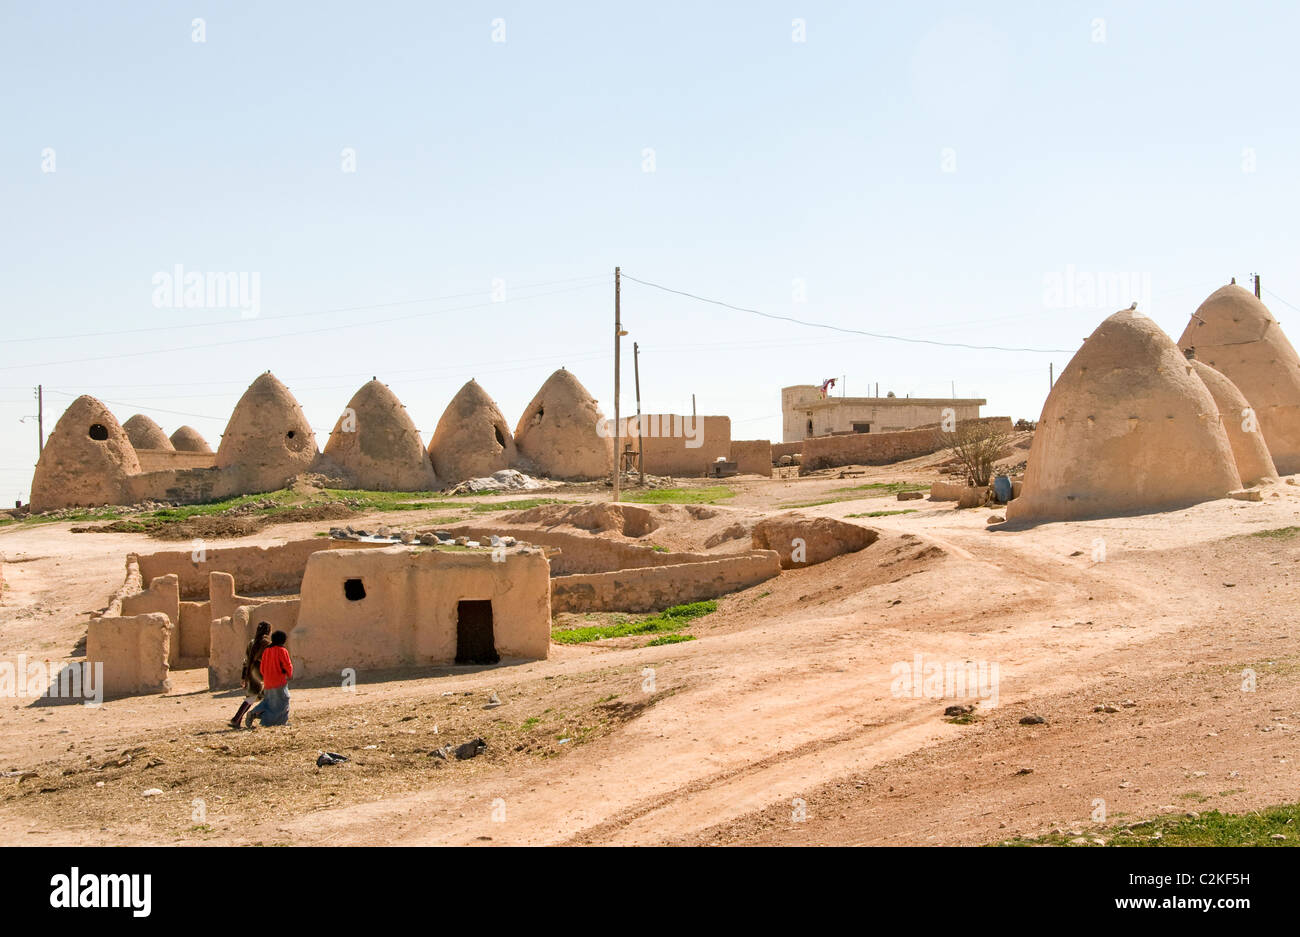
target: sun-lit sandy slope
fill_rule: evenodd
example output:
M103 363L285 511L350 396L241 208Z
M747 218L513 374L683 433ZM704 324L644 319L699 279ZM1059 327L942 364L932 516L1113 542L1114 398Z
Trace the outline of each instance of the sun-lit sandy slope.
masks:
M826 517L916 507L916 513L857 520L884 533L874 546L727 598L690 629L696 641L648 648L643 639L553 648L552 659L487 670L448 667L431 675L365 675L356 693L323 686L295 688L293 727L237 733L224 726L238 698L207 692L203 671L181 672L170 695L113 701L97 709L0 701L0 769L37 771L25 780L0 779L0 843L697 843L976 844L1058 828L1087 830L1099 798L1112 820L1174 811L1251 808L1296 799L1300 696L1294 618L1300 537L1247 535L1300 525L1300 486L1266 487L1263 503L1219 501L1172 513L1010 530L985 527L990 510L955 511L952 504L870 497L803 508ZM0 660L24 654L68 660L80 652L87 611L101 606L120 579L126 550L171 548L135 534L68 534L66 525L0 529L8 585L0 610ZM742 480L714 518L692 519L678 507L663 512L672 522L644 539L678 549L696 547L720 528L879 479L936 477L922 468L907 467L858 479ZM890 666L918 656L927 662L992 662L1000 669L999 699L980 703L977 722L959 726L942 718L951 700L892 695ZM435 763L428 750L478 736L488 741L488 753L471 761ZM245 541L270 542L311 534L323 525L297 523ZM351 755L345 767L315 768L321 748ZM1255 692L1241 690L1246 667L1259 674ZM1030 712L1046 717L1046 725L1019 725ZM1105 562L1093 561L1096 539L1105 540ZM482 709L493 690L506 705Z

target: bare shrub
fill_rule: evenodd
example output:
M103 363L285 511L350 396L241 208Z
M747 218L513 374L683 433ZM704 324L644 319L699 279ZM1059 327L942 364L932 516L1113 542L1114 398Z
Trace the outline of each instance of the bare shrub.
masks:
M957 423L953 431L938 433L940 444L951 452L953 456L965 470L968 484L981 487L990 484L994 463L1005 455L1009 442L1009 435L995 424L974 420L965 420Z

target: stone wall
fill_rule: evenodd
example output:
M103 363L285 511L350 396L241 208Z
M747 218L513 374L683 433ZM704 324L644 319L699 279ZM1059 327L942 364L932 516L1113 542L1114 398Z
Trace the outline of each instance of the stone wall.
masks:
M943 448L937 426L891 433L866 433L813 437L801 441L802 451L801 473L847 465L883 465L931 454ZM993 425L1007 433L1012 431L1010 417L981 418L980 422Z
M140 464L142 473L148 473L192 469L213 468L215 463L215 454L167 449L136 449L136 454Z
M154 612L141 615L92 619L87 630L86 653L88 663L103 665L103 685L106 698L164 692L170 689L168 659L170 655L172 624L164 613Z
M639 446L644 445L644 469L648 474L684 477L702 477L708 474L710 465L719 458L728 456L731 445L730 418L725 416L690 416L675 414L643 414L641 418L646 433L641 439L636 438L636 416L626 419L622 445L637 453Z
M323 550L377 548L392 544L314 538L272 546L208 547L199 555L192 550L169 551L137 556L144 582L160 576L174 573L179 579L180 595L183 599L201 601L210 598L209 575L214 572L230 573L243 595L262 595L298 591L308 559L313 553Z
M151 578L148 589L141 592L123 597L121 601L121 617L139 616L154 613L160 613L166 616L171 630L170 648L168 666L175 669L179 663L181 654L181 642L175 629L180 617L180 607L178 577L174 574Z
M774 551L763 550L741 555L651 568L625 569L612 572L559 576L551 581L551 613L566 612L619 611L643 612L657 611L679 604L713 598L750 587L774 577L780 573L779 555Z
M730 458L737 463L737 469L740 474L754 474L767 477L772 476L773 458L773 447L769 440L748 440L740 441L732 440L730 448Z
M560 549L559 553L550 557L550 567L552 576L611 571L630 568L656 567L708 560L715 558L709 554L675 553L655 550L651 547L588 535L570 534L565 532L506 527L476 527L450 526L439 530L488 544L491 535L511 536L522 542Z

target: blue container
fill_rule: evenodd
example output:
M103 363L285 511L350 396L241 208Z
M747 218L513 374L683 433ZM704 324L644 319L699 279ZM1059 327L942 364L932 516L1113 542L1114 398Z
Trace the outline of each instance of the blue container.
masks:
M1007 475L997 475L993 482L993 489L995 497L998 503L1005 504L1011 500L1012 494L1012 483L1010 479Z

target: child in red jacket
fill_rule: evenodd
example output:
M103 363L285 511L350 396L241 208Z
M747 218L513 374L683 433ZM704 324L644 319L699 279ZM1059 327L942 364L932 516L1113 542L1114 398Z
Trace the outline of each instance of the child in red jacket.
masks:
M286 725L288 721L290 699L287 684L293 674L292 662L286 648L287 634L280 629L271 635L271 643L261 655L260 667L263 683L263 698L250 710L245 718L245 728L252 728L255 719L260 718L263 726Z

